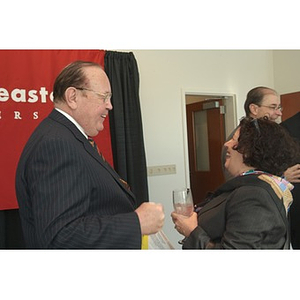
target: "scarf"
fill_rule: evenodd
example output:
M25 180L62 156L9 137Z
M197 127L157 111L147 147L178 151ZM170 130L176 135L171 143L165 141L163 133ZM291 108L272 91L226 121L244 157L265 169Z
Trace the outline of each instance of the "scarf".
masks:
M253 174L260 174L258 177L259 179L264 181L268 183L272 188L278 197L278 198L282 200L287 214L293 201L293 197L291 191L294 187L292 184L285 179L281 177L257 170L249 170L249 171L242 173L241 176L243 176Z

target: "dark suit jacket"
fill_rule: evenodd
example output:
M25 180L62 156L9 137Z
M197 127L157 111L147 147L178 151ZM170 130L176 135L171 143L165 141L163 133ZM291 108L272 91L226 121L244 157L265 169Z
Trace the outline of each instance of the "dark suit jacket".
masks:
M291 227L291 243L293 248L296 249L300 249L300 184L298 183L293 183L294 187L292 191L293 196L294 200L289 212ZM300 112L298 112L298 113L291 117L281 123L282 126L287 129L291 136L295 138L300 142ZM300 164L300 160L299 158L299 162Z
M257 178L256 174L236 177L228 181L220 187L206 203L202 208L198 214L198 225L196 228L184 242L183 249L280 249L289 247L288 222L284 206L269 184Z
M16 174L16 192L26 245L30 248L94 248L117 249L136 249L141 248L141 232L138 217L134 211L136 207L135 197L124 185L116 173L101 157L75 125L59 112L55 110L38 126L28 141L20 158Z

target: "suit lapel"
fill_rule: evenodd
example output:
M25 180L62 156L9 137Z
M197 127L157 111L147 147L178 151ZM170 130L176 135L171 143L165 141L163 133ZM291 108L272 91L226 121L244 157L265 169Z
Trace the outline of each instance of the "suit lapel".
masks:
M66 127L71 131L76 139L81 143L82 143L86 151L100 164L106 169L121 188L133 198L135 203L135 197L133 193L129 190L126 187L122 181L120 177L112 167L106 162L103 159L92 146L86 138L72 122L62 114L56 110L54 108L49 117L52 119Z

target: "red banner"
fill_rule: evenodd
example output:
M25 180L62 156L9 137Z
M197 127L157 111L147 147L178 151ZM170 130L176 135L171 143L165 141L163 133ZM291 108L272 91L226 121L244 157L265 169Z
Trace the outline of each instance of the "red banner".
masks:
M13 209L18 207L15 194L15 172L19 158L24 146L32 132L43 119L50 113L53 108L53 98L52 91L55 78L66 65L76 60L94 61L103 66L104 62L105 51L101 50L0 50L0 138L1 144L0 167L0 181L1 185L0 202L0 210ZM109 120L106 120L106 124L105 128L95 139L96 143L108 162L112 164L112 155L110 139Z

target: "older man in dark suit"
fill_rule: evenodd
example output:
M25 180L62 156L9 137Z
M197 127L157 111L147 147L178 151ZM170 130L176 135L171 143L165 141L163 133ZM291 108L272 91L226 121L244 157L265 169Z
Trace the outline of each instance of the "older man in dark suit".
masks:
M41 122L28 141L21 156L16 173L16 190L25 241L28 248L82 248L117 249L141 249L141 236L154 233L162 229L164 216L162 205L151 203L144 203L136 208L135 197L123 181L95 149L89 141L89 137L94 137L104 128L103 123L112 105L110 101L111 89L109 80L102 68L94 63L77 61L67 66L59 75L54 84L54 109L46 119Z

